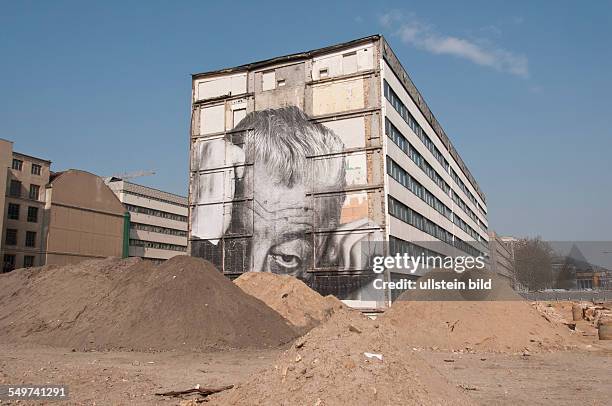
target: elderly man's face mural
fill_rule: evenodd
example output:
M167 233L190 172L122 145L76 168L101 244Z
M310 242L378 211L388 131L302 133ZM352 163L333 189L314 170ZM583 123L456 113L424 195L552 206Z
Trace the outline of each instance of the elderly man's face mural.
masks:
M360 242L367 239L378 241L382 240L380 229L366 218L348 218L345 224L341 224L346 182L344 146L339 137L324 126L314 123L297 106L253 112L243 119L235 129L244 133L244 143L238 147L222 138L202 141L194 146L194 165L207 172L194 180L192 201L199 205L192 212L192 235L217 246L221 237L252 233L247 252L226 250L225 255L232 260L234 256L247 254L248 258L239 258L238 264L249 263L248 270L288 274L304 279L309 279L307 270L314 268L315 257L319 265L349 269L360 269ZM235 196L247 198L248 204L233 202ZM246 269L233 270L241 272Z
M305 271L311 268L315 250L312 233L315 227L322 225L336 227L339 222L344 194L337 195L315 209L311 192L325 190L342 190L345 182L344 159L338 155L321 159L308 159L308 157L332 154L343 150L342 141L331 131L321 125L310 122L303 112L295 107L251 113L241 122L237 129L253 129L246 135L244 148L247 161L254 163L253 171L244 180L253 187L253 237L251 245L251 270L289 274L306 279ZM316 247L319 254L325 247Z

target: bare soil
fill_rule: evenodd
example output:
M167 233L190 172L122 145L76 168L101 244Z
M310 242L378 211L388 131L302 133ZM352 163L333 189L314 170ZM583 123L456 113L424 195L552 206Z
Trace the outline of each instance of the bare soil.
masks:
M572 331L560 321L545 317L528 302L519 297L506 283L491 275L486 275L494 280L493 297L482 300L474 300L468 296L467 300L457 291L443 292L405 291L382 316L380 321L397 331L399 337L405 345L412 347L470 352L477 351L511 353L554 351L570 349L583 344L579 333ZM454 272L433 271L418 280L448 281L456 277ZM432 295L437 296L438 301L431 301ZM472 292L476 297L480 292Z
M105 352L73 352L69 349L54 348L38 345L0 344L0 384L68 384L70 392L70 400L57 405L177 405L188 399L199 399L196 395L177 398L154 396L156 392L187 389L199 384L203 387L214 387L245 382L251 374L273 366L277 357L282 356L282 350L239 350L208 352L165 352L153 353L109 351ZM612 342L600 342L587 351L570 351L534 354L530 356L503 354L463 354L426 350L416 351L421 358L438 371L454 386L477 404L514 406L518 404L535 405L609 405L612 394L609 378L612 372ZM20 402L20 404L45 404L40 402ZM454 404L449 398L444 404ZM5 399L1 404L8 404Z
M265 272L248 272L243 274L233 282L245 292L257 298L276 311L301 331L305 332L325 321L338 309L345 307L342 302L333 296L324 297L309 287L303 282L293 277L286 275L281 275Z
M23 269L0 275L0 341L27 342L86 350L122 349L146 351L175 350L191 351L212 349L277 347L289 342L298 335L293 327L276 312L254 297L246 294L206 261L188 256L177 256L158 266L147 261L110 259L86 261L75 265Z
M414 352L398 346L394 334L376 322L354 311L338 311L325 323L317 327L295 342L293 346L265 370L251 375L245 382L230 390L211 397L210 404L219 405L370 405L381 404L414 405L439 405L451 400L454 405L472 405L471 400Z

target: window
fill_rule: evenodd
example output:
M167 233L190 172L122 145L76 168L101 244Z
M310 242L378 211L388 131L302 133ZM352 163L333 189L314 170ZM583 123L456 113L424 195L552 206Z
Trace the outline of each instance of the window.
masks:
M179 245L147 241L135 239L129 239L129 245L132 246L148 248L167 250L180 251L185 252L187 247Z
M264 91L271 90L275 88L276 81L275 76L275 70L272 70L268 71L262 72L262 91Z
M16 180L11 180L10 183L9 195L12 197L21 197L21 182Z
M358 68L357 63L357 54L356 52L352 52L343 55L343 74L349 74L357 72Z
M41 175L41 166L37 164L32 164L31 171L32 174L37 175Z
M329 74L328 68L322 68L321 70L320 68L319 74L320 78L326 78L330 75Z
M13 159L12 164L12 169L20 171L22 170L23 162L22 160L17 159Z
M246 109L235 109L237 110L233 110L233 123L234 127L237 126L240 121L245 117L246 117Z
M6 245L13 245L11 246L17 245L17 230L15 229L7 229L6 232L6 236L5 241Z
M19 204L9 203L8 206L8 218L14 220L18 220L19 218L20 205Z
M35 247L36 245L36 232L31 231L27 231L26 233L25 246L28 247Z
M33 267L34 265L34 256L25 255L23 261L23 267L26 268Z
M13 254L5 254L4 257L3 272L9 272L15 269L15 255Z
M178 215L173 213L166 212L135 205L125 204L128 211L138 213L154 216L160 217L177 221L184 222L188 222L187 216Z
M34 200L38 200L39 198L40 186L31 184L33 185L30 185L29 198Z
M38 222L38 209L39 208L30 206L28 207L27 220L28 222L32 222L34 223Z
M205 107L202 108L200 112L200 135L203 135L215 133L219 133L225 131L225 107L222 103L221 105L217 105Z
M277 87L282 87L286 85L286 83L285 79L282 79L277 81Z

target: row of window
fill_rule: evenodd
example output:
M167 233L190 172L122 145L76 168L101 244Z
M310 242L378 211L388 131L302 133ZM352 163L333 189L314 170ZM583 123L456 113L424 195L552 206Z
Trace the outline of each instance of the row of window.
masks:
M387 119L385 119L385 130L388 137L431 179L448 195L451 195L456 204L485 231L487 230L486 225L479 218L455 192L450 187L430 164L425 159L410 143L396 127Z
M387 170L389 175L434 209L451 221L477 241L482 241L483 237L460 217L453 213L453 211L410 175L399 165L389 157L387 155Z
M20 220L20 204L10 203L8 205L8 219L15 220ZM27 222L30 222L34 223L38 222L38 207L28 206L27 213Z
M407 254L412 257L417 257L423 255L426 257L436 257L438 256L443 257L445 256L437 252L420 246L408 241L393 236L389 236L389 255L394 256L397 254Z
M129 246L136 246L140 247L167 250L186 252L186 246L164 243L147 241L135 239L129 239Z
M476 256L482 255L482 253L471 245L458 238L448 231L410 208L389 195L389 206L388 210L390 215L438 239L465 252L469 255Z
M157 226L139 223L130 223L130 226L132 229L144 231L159 233L184 237L187 237L187 231Z
M18 198L22 198L22 182L17 180L11 180L9 188L9 196ZM29 193L28 198L34 200L39 200L40 189L40 185L31 184L29 189Z
M455 171L451 168L450 170L450 174L455 183L459 186L459 187L468 197L477 208L486 216L487 213L474 196L468 189L464 182L462 181Z
M16 254L5 254L3 263L2 272L8 272L13 271L16 267ZM23 260L23 268L28 268L34 266L35 257L30 255L24 255Z
M385 97L418 137L426 147L450 175L454 181L479 210L486 216L484 209L478 202L476 198L471 192L460 178L450 166L448 161L444 157L442 153L435 145L431 139L409 111L408 109L393 90L386 80L384 82L384 93Z
M178 215L176 214L154 209L129 204L125 204L126 208L131 212L149 215L173 220L183 222L188 222L187 216Z
M148 195L143 194L132 191L125 191L124 189L123 193L140 197L144 198L158 201L172 205L180 206L183 207L187 208L188 206L187 204L183 204L161 198L155 197Z
M450 192L451 188L435 170L425 159L409 142L397 128L387 119L385 119L385 130L388 137L429 177L447 194Z
M22 171L23 169L23 161L18 159L13 159L12 164L12 168L13 170ZM42 166L37 164L32 163L31 166L31 174L36 175L41 175L41 172Z
M448 219L452 221L453 214L451 209L449 208L430 192L399 165L388 156L387 157L387 173L395 180L433 208Z
M487 226L461 198L454 190L451 190L451 197L456 205L460 207L470 218L480 226L482 230L487 230Z
M449 162L444 157L442 153L435 145L417 121L390 86L386 80L384 82L384 93L385 97L423 143L432 153L444 168L448 172L450 168Z
M437 185L445 193L451 195L456 204L473 220L486 232L487 227L484 223L474 212L444 180L440 175L410 143L391 121L385 118L385 131L388 137Z
M6 228L5 244L10 246L14 246L18 245L18 230L16 229ZM33 231L26 231L25 238L25 247L36 248L36 237L37 233Z

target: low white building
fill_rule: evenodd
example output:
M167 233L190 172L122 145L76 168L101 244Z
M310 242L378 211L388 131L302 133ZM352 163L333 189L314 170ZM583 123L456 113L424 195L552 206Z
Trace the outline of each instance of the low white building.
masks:
M128 210L130 214L129 247L129 256L158 261L165 260L177 255L184 255L187 249L188 211L188 203L185 197L128 182L120 178L112 177L106 179L106 183Z

